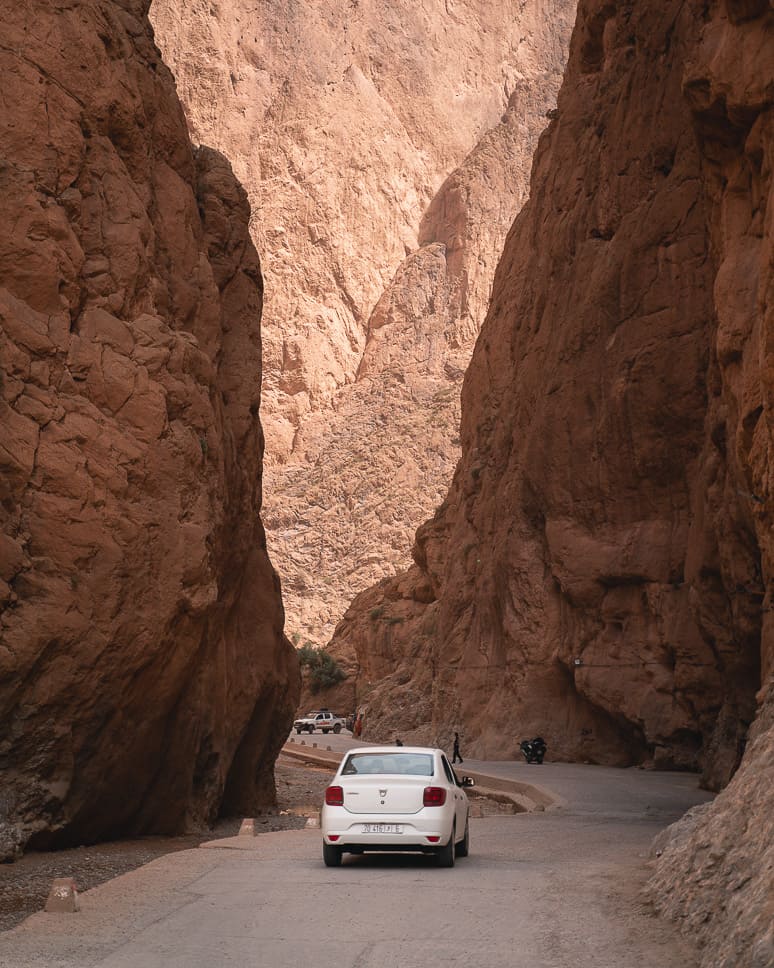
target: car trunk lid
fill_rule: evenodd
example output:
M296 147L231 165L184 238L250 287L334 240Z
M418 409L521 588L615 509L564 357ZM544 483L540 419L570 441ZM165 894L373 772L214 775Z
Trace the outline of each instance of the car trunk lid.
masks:
M406 777L383 775L385 776L354 778L340 778L344 791L344 806L349 812L359 814L414 814L423 808L423 788L433 781L429 778Z

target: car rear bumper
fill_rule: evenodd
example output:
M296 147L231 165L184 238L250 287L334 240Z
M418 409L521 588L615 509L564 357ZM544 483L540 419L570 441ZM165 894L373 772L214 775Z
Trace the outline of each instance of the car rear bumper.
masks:
M396 814L392 815L374 814L352 814L342 808L325 806L321 816L321 831L325 842L346 849L353 847L364 850L413 850L438 848L448 842L453 824L453 817L437 813L433 814L424 810L417 814ZM402 833L364 832L364 825L400 824Z

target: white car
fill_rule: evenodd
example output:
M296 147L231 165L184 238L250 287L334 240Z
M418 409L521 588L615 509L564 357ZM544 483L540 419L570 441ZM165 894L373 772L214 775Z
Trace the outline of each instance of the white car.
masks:
M428 747L359 747L346 754L326 792L321 814L323 857L326 866L340 866L343 852L359 854L368 851L409 851L435 854L439 866L452 867L456 857L468 856L469 848L469 803L464 788L475 785L470 777L458 779L443 751Z

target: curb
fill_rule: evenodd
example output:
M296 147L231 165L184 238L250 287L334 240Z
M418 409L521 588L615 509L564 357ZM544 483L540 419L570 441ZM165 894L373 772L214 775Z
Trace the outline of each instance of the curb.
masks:
M476 791L486 796L489 792L506 796L511 799L521 808L521 812L541 812L566 806L566 801L548 788L524 782L495 777L478 771L469 771L466 773L474 779ZM281 750L281 754L313 766L330 767L334 772L345 753L308 748L300 749L294 743L291 747L286 743Z

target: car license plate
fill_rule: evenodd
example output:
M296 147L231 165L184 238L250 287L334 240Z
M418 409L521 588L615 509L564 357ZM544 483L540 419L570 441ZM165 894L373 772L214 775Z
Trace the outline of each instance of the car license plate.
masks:
M362 823L362 833L369 834L403 834L402 824L378 823Z

